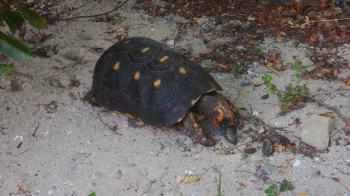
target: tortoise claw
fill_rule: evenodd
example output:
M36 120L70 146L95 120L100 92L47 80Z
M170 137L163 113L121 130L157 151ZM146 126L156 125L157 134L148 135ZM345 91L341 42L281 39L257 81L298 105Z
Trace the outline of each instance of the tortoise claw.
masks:
M226 140L235 145L237 145L238 142L237 131L233 130L232 127L228 127L226 128L227 127L223 128L220 129Z

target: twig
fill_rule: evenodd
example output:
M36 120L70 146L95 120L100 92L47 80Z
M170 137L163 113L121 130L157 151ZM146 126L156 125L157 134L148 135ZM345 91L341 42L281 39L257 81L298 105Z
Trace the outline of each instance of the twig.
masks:
M116 126L111 127L104 122L98 114L98 117L101 122L102 123L110 130L116 134L122 136L123 136L123 135L116 131L116 130L120 127Z
M334 181L340 183L349 193L350 191L350 189L345 186L340 180L339 178L331 177L323 176L326 178L332 179Z
M125 5L123 4L125 4L130 0L127 0L123 2L123 3L112 10L104 13L94 15L82 16L78 16L69 18L65 18L59 19L57 20L69 20L81 18L87 18L101 16L111 13L115 11L123 6Z
M34 131L35 132L31 135L34 137L36 137L36 133L39 127L39 124Z
M340 118L341 118L345 121L349 121L350 123L350 119L346 117L345 116L340 110L334 107L327 104L326 104L320 100L309 95L305 94L299 94L302 95L304 97L308 98L314 101L323 106L328 108L338 114Z

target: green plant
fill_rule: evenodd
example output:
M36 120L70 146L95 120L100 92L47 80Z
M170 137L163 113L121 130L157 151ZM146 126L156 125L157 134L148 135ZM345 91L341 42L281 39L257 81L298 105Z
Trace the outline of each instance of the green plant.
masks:
M278 191L277 186L275 183L270 186L270 187L265 190L266 195L269 196L278 196L281 192L290 191L294 189L293 185L289 182L287 180L283 180L281 183L280 188Z
M222 174L220 169L219 174L219 178L217 182L217 196L221 196L221 182Z
M96 194L97 193L93 192L88 195L89 196L96 196Z
M32 26L37 29L40 29L46 26L46 20L44 19L38 14L34 11L28 8L21 6L16 6L21 14L11 10L10 3L6 3L0 7L0 25L6 23L12 33L15 34L17 30L21 33L18 35L23 37L25 33L25 29L23 26L26 19L30 24ZM1 53L9 57L14 59L23 61L31 59L33 56L28 48L21 42L8 36L0 30L0 53ZM11 71L13 67L13 63L9 64L0 64L0 77L1 77L7 74Z
M293 81L285 87L285 91L279 90L276 85L271 82L273 78L269 75L266 72L265 74L262 78L265 83L266 87L267 87L269 92L272 92L277 94L280 104L281 110L283 110L286 105L297 104L295 103L302 104L303 104L302 100L303 96L301 95L309 91L309 89L306 84L302 85L299 85L300 82L302 78L302 72L306 70L307 66L303 66L302 62L297 62L290 68L295 71L296 71L296 76L297 80L295 85L293 85Z

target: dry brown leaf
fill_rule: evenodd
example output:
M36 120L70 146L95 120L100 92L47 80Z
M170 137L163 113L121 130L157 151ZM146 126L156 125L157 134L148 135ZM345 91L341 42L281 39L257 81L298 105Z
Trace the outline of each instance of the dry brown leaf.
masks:
M311 195L304 193L298 193L298 195L296 196L311 196Z
M80 161L80 164L92 164L92 161L82 160L84 161Z
M247 91L245 90L241 90L239 93L239 95L243 95L247 93Z
M116 174L117 179L121 179L122 177L122 173L119 169Z
M285 146L289 149L292 149L293 151L294 147L293 146L288 143L287 142L287 146Z
M261 166L261 162L256 162L255 161L254 166Z
M350 80L349 78L345 85L348 86L350 86Z
M325 113L324 114L320 114L318 115L328 117L334 119L335 119L338 117L334 115L329 113Z
M219 150L222 155L226 155L226 152L223 150L221 149Z
M213 51L211 50L207 50L205 51L201 51L200 54L205 55L211 54Z
M203 180L204 176L204 174L201 174L197 175L183 175L178 177L177 182L179 183L186 184L195 182Z
M228 69L228 65L222 64L219 63L218 66L226 70Z
M198 22L201 18L193 18L193 19L197 24Z
M283 164L282 166L286 168L292 168L293 166L293 164Z
M190 155L191 157L196 155L197 153L198 155L199 150L195 150L197 151L193 151Z
M243 187L247 187L247 185L245 183L241 182L238 183L238 184Z
M345 121L345 122L349 127L350 125L350 121Z

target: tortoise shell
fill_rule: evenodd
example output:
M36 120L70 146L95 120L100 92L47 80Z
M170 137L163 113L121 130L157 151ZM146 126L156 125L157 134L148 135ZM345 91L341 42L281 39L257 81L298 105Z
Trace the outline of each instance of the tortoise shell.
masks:
M191 108L203 95L216 90L222 90L221 86L217 83L211 75L198 63L190 60L182 54L155 41L144 37L132 37L118 42L106 50L102 55L97 62L94 70L92 90L87 95L97 104L105 109L122 113L156 127L169 127L181 121L186 115Z

